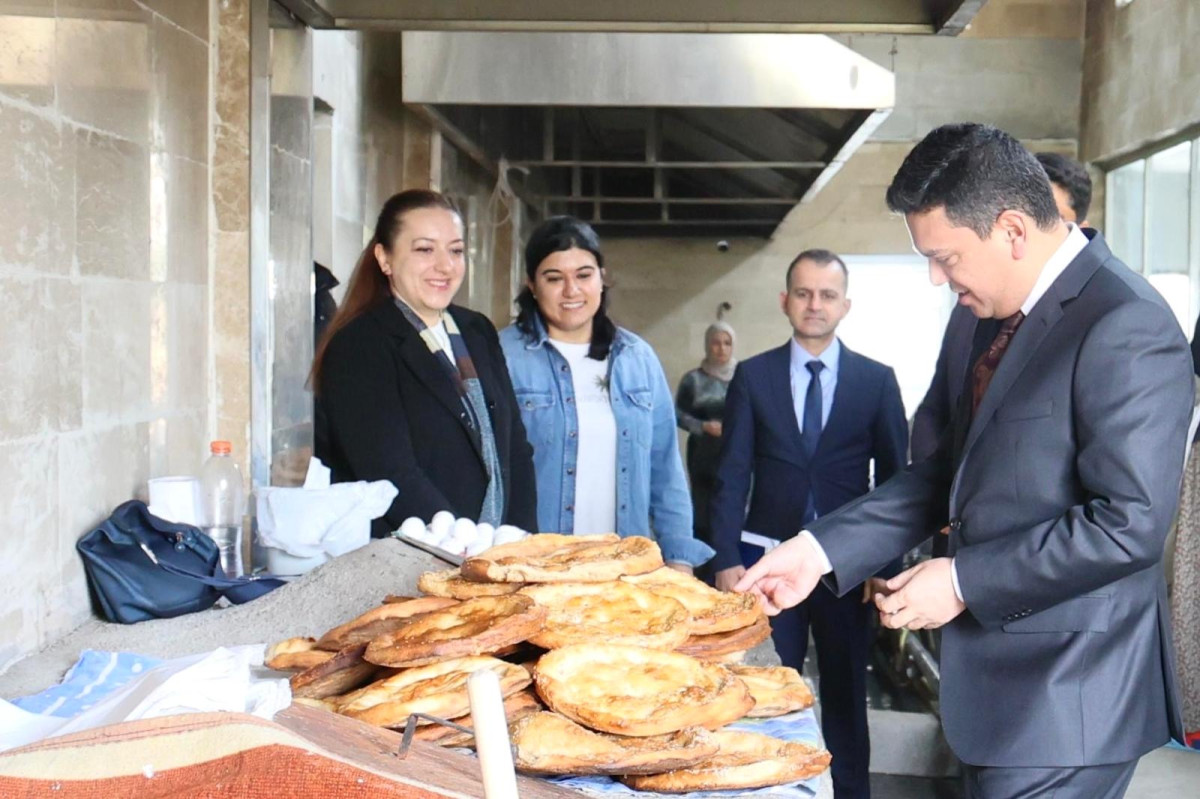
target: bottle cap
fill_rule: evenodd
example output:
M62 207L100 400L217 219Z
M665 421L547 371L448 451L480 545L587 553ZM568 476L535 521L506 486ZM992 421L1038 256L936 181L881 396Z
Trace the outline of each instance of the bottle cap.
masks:
M221 455L229 455L232 451L232 446L230 441L224 440L211 441L210 448L212 454Z

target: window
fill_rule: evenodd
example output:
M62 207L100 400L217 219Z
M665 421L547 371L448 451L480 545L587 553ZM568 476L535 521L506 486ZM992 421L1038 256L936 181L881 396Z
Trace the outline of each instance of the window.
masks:
M1200 307L1200 170L1200 144L1186 141L1109 172L1107 176L1106 237L1115 254L1133 269L1142 273L1167 301L1186 333L1190 336Z
M945 327L954 306L954 295L944 286L935 286L929 281L927 260L915 255L890 256L844 256L849 272L849 295L853 307L838 329L838 335L850 349L893 367L896 373L907 417L912 418L932 379Z

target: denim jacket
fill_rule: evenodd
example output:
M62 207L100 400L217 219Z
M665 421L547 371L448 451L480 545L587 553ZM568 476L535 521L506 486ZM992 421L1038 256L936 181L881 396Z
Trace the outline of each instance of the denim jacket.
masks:
M617 533L622 537L640 535L657 540L666 561L698 566L712 558L713 549L693 537L693 513L677 442L673 399L660 364L650 345L632 333L619 327L609 354L609 394L619 436L617 447ZM500 338L525 428L533 449L537 485L539 530L569 532L574 529L575 471L578 452L578 425L571 374L565 358L550 344L539 318L536 339L527 338L514 324L501 331Z

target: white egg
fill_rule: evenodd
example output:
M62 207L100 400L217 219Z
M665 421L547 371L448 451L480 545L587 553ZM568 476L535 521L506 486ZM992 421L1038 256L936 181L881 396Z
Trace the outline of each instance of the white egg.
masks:
M433 517L430 523L429 527L432 533L439 538L445 537L451 530L455 522L454 515L447 511L439 511Z
M422 538L426 531L425 523L420 518L414 517L410 517L403 522L399 528L399 532L407 536L415 538Z
M508 525L502 525L496 531L494 537L494 544L497 545L508 543L519 540L526 537L527 533L523 530L514 526Z
M485 551L491 547L491 542L482 538L478 538L475 542L468 546L464 554L469 557L473 557Z
M491 525L485 524L477 525L474 547L483 547L479 551L489 548L494 545L495 532Z
M452 533L456 539L465 540L468 542L474 541L476 534L476 523L470 519L463 517L455 520L452 529Z

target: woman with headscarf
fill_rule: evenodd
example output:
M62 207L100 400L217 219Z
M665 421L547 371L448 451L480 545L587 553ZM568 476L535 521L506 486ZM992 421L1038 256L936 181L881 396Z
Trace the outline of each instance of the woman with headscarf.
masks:
M733 328L720 318L732 307L724 302L718 307L717 320L705 330L705 356L699 367L685 374L680 383L676 397L677 425L688 433L686 462L690 479L694 516L694 533L698 540L711 543L708 506L721 447L722 421L727 390L737 364L733 354L735 335Z

